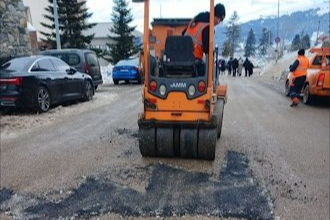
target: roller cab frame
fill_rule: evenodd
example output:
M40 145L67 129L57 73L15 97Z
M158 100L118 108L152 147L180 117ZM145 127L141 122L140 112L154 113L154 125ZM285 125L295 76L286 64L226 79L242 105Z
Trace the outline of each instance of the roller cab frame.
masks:
M169 36L167 37L163 56L157 59L150 54L150 45L153 43L150 36L149 27L149 8L150 0L133 0L133 2L139 2L144 3L144 19L143 54L140 58L140 65L145 78L142 94L143 112L139 114L138 124L139 128L139 146L142 156L161 157L175 157L214 160L217 140L221 135L224 105L227 99L227 85L220 85L218 77L218 67L216 69L218 49L213 47L214 43L214 0L210 0L210 28L209 51L204 63L197 64L193 54L193 42L191 36Z

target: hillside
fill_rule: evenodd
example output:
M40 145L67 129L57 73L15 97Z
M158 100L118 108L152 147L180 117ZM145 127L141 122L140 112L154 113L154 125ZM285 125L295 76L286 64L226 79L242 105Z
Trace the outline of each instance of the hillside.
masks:
M282 40L285 39L290 43L295 35L303 32L311 37L312 37L313 32L317 32L319 27L319 32L328 33L330 32L329 27L329 12L326 12L320 8L315 9L311 9L304 11L298 11L291 14L287 14L280 16L279 21L279 35ZM262 18L254 20L241 24L241 41L244 42L247 37L249 30L252 28L255 34L258 43L261 36L262 29L265 28L272 30L273 43L277 33L277 27L278 21L277 17L272 16L268 17ZM225 29L222 25L222 27L216 29L216 44L221 45L226 38L224 34Z

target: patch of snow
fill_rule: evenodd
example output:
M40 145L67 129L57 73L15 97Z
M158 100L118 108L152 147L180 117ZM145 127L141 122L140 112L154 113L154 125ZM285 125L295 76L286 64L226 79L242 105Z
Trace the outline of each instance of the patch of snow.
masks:
M112 74L113 66L114 65L110 64L107 66L101 66L101 71L103 82L103 84L113 84Z

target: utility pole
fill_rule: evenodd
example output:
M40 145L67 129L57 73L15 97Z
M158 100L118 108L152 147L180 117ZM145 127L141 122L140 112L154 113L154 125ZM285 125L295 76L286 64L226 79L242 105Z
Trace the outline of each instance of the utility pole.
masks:
M279 39L279 13L280 1L278 0L278 14L277 29L277 39ZM276 53L277 51L276 56L276 63L277 63L279 56L279 47L278 46L279 42L276 42Z
M58 15L57 0L53 0L54 15L54 19L56 34L56 39L57 49L60 50L61 48L60 38L59 31Z
M319 19L318 25L317 34L315 44L315 46L317 46L318 40L319 31L320 25L320 21Z

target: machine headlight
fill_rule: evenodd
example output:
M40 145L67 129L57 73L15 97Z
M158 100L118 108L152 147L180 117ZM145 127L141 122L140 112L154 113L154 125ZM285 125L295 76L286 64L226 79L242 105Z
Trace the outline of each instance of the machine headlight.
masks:
M162 96L165 95L166 91L166 86L164 85L160 85L159 90L159 91Z
M195 94L196 90L194 85L190 85L188 89L188 92L190 96L196 95Z

